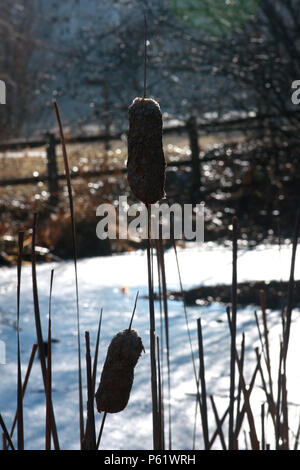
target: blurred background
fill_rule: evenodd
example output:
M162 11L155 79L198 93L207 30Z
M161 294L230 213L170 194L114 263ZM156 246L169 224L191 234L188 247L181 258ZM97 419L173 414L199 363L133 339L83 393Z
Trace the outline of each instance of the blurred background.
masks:
M7 85L7 103L0 108L0 264L14 264L16 252L15 238L19 230L31 227L33 211L40 211L40 257L56 259L71 257L69 217L60 142L52 109L53 99L59 103L66 132L76 205L79 256L106 254L129 250L141 246L141 240L117 241L101 241L96 238L96 207L102 202L114 202L123 194L136 203L126 181L128 107L134 98L143 95L145 16L147 21L147 95L160 102L164 123L164 149L168 163L166 188L169 201L183 203L204 201L206 205L205 237L207 241L226 242L233 214L239 216L242 240L248 245L290 238L299 199L300 165L298 159L300 107L292 103L292 83L300 77L300 12L298 0L115 0L68 0L64 1L7 0L2 6L0 30L0 77Z

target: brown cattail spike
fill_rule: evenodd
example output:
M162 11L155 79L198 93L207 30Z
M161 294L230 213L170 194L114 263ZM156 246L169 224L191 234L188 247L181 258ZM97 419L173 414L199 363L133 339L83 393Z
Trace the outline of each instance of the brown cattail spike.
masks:
M128 157L128 161L127 165L128 171L128 182L133 192L138 199L146 204L153 204L165 197L165 170L166 164L163 151L162 140L162 116L159 104L152 99L144 98L135 98L129 109Z
M102 373L99 387L96 394L96 398L97 408L99 412L103 411L111 413L116 413L122 411L127 405L129 399L134 377L134 369L144 348L142 341L135 330L127 329L115 335L110 344L108 349L106 358Z

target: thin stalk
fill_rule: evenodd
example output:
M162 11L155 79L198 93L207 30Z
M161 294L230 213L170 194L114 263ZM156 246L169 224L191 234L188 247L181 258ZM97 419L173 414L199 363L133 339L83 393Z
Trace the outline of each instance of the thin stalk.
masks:
M262 387L265 393L269 409L269 412L271 416L273 422L274 428L276 425L276 412L275 405L269 392L267 386L262 367L260 359L258 362L258 360L261 356L259 355L258 348L255 348L255 352L256 354L259 367L259 370L262 382Z
M105 422L107 414L107 412L104 412L100 429L96 445L96 449L98 450L100 446L102 436Z
M262 334L260 328L257 312L255 311L254 313L260 341L265 363L267 368L269 379L269 385L270 391L268 391L262 368L260 365L260 372L262 380L263 388L265 392L269 408L269 413L270 411L275 430L276 428L276 409L274 397L273 393L272 380L270 362L267 357L266 352L266 343L263 342ZM265 319L264 323L265 327L264 337L267 331L267 324ZM278 393L280 393L280 389L278 387Z
M37 344L34 344L32 348L32 350L26 372L24 382L22 388L22 398L24 399L25 394L32 367L34 360L35 356L38 346ZM10 437L12 438L17 421L17 411L16 411L12 426L10 433Z
M289 450L289 430L288 409L287 391L286 380L286 375L284 372L282 375L282 404L283 416L282 437L282 449L285 450Z
M250 383L248 390L249 400L255 383L256 377L260 367L261 356L259 355L257 358L257 363L253 374ZM236 426L235 433L235 440L237 440L242 426L244 417L246 413L246 409L245 402L244 404L241 411L239 415L239 419Z
M235 350L235 355L239 373L244 397L244 401L250 429L250 436L252 448L254 450L259 450L259 442L257 436L254 419L252 411L250 404L250 397L249 390L247 390L246 384L243 375L239 358L238 357L237 353Z
M201 413L202 408L202 404L200 396L199 385L199 381L196 369L196 365L194 352L193 350L190 330L187 312L185 295L184 294L182 281L177 251L176 244L173 236L172 238L173 246L174 250L177 268L179 280L181 294L183 299L183 304L186 326L188 336L190 351L192 362L197 393L197 397L199 405L200 413Z
M5 435L6 434L2 433L2 449L3 451L7 451L8 449L6 440Z
M24 450L24 432L23 409L22 384L21 363L20 340L20 292L21 280L22 258L23 252L24 232L19 232L18 241L18 253L17 272L18 270L17 279L17 369L18 367L17 376L17 411L18 433L18 450Z
M282 328L282 332L284 336L285 324L285 320L284 315L285 317L284 300L284 294L283 281L282 276L280 276L280 280L281 300L281 312ZM279 255L280 263L281 265L281 250L282 246L281 235L280 223L280 219L278 218L277 222L278 238Z
M78 359L78 374L79 408L80 441L82 442L84 435L84 425L83 402L82 377L81 354L80 331L80 323L79 300L78 278L77 269L77 245L75 225L74 207L70 173L65 141L63 129L58 106L55 100L54 102L54 110L58 123L62 147L65 170L67 182L71 222L72 231L73 253L75 276L76 304L77 326L77 337Z
M194 419L193 436L193 443L192 450L195 450L196 444L196 438L197 424L198 406L198 398L196 394L195 406Z
M164 324L163 319L162 296L162 284L161 265L159 249L159 240L155 240L157 259L158 288L159 303L160 323L160 352L161 374L161 384L162 406L162 440L164 450L165 448L165 427L164 406L164 378L163 374L164 368L164 343L163 338ZM170 398L168 403L169 409L169 451L171 446L171 435L170 420L171 416L170 409L171 405Z
M226 450L226 445L222 427L222 423L219 417L218 413L213 396L211 394L210 399L212 406L217 427L217 429L223 450Z
M87 405L87 412L86 429L84 443L85 441L85 450L96 450L96 436L95 427L94 404L93 382L92 379L91 356L90 351L90 341L89 332L85 331L86 351L86 362L87 384L87 392L88 396Z
M45 444L45 450L51 450L51 420L52 398L52 336L51 313L51 305L52 295L53 279L54 271L52 268L51 273L50 285L49 304L48 332L48 348L47 363L46 386L46 421Z
M282 395L283 391L282 386L282 373L283 351L283 344L284 343L280 342L280 353L278 370L277 389L276 415L276 419L274 427L275 427L276 447L277 451L280 448L279 443L281 431L281 415Z
M244 430L243 432L244 436L245 450L248 450L248 443L246 431Z
M46 398L46 380L47 370L45 357L44 344L42 333L40 317L37 282L36 269L36 262L35 245L37 226L37 214L34 214L33 226L32 235L32 275L33 291L34 309L36 330L39 353L42 374L45 396ZM51 408L51 421L52 433L54 445L55 450L59 450L59 444L54 413L53 406Z
M202 407L202 424L204 443L205 450L209 450L209 439L208 428L207 405L206 387L205 376L205 366L204 361L203 340L201 322L200 317L197 320L198 335L199 357L200 369L199 371L201 387Z
M237 349L235 349L235 359L238 367L239 377L244 398L244 405L241 413L240 414L240 421L241 422L237 423L236 430L233 440L235 446L238 441L238 436L240 429L242 425L243 417L246 412L250 429L250 434L251 442L253 450L259 450L259 440L258 442L255 426L252 410L250 404L250 397L254 384L256 376L258 370L261 370L261 366L260 361L261 357L258 353L258 351L256 348L257 358L257 363L249 388L247 389L243 374L241 363L238 354ZM230 309L228 306L226 310L227 314L228 322L231 335L232 335L232 324L230 316Z
M165 267L164 252L164 248L160 229L160 235L156 245L158 250L157 251L160 269L162 286L163 303L164 311L165 336L166 340L167 371L168 391L168 410L169 440L169 450L173 449L172 448L172 424L171 401L171 379L170 356L169 328L168 302L167 299L167 287Z
M286 360L287 356L290 332L292 313L293 306L294 284L294 275L296 256L300 224L300 210L298 210L294 232L292 253L290 273L288 288L287 308L286 315L286 320L284 336L283 347L284 347L283 352L283 362L285 366Z
M229 429L228 446L229 450L234 450L234 407L235 385L235 364L236 342L236 329L237 307L237 218L233 216L232 223L232 256L233 254L232 263L232 291L231 295L232 299L232 306L231 329L231 348L230 371L230 391L229 414Z
M157 353L158 373L158 412L160 427L160 448L165 451L164 447L163 436L163 415L162 410L163 412L162 397L161 376L160 356L160 352L159 347L160 347L159 342L159 338L157 335Z
M265 294L264 290L260 290L260 300L262 312L264 331L265 344L266 354L266 364L268 373L270 393L273 401L274 401L273 390L273 384L271 370L270 348L269 345L269 334L267 322L266 307L266 303Z
M299 441L300 433L300 420L299 418L299 422L295 438L294 446L294 450L298 450Z
M156 355L155 350L156 350L155 341L155 319L154 304L153 285L152 274L151 251L151 205L147 205L148 217L148 227L147 250L148 281L149 303L150 325L150 344L151 378L152 404L153 437L153 444L154 450L159 450L159 444L160 426L158 418L157 389Z
M209 450L212 447L215 441L215 440L219 434L219 432L218 427L213 434L210 440L209 445ZM222 427L229 412L229 406L224 413L221 419L220 420L220 426Z
M101 308L100 316L98 326L97 336L96 343L94 358L93 367L92 379L93 391L93 395L95 394L95 390L97 371L98 357L100 338L101 329L102 319L103 309Z
M147 95L147 23L146 16L144 13L144 88L143 95L145 99Z
M264 402L261 406L261 449L264 450L265 450L265 406Z
M8 444L11 448L13 450L15 450L15 448L13 444L7 429L4 421L0 412L0 426L1 426L6 439Z
M242 391L241 382L239 379L238 386L237 402L236 411L236 426L240 418L240 409L241 397ZM241 364L242 372L244 369L244 365L245 345L245 335L243 332L242 336L241 351L241 357L240 362L241 360ZM236 429L236 427L235 426L235 436L237 436Z
M261 347L265 362L267 365L267 359L265 350L265 346L263 340L261 331L258 316L256 310L254 312L256 323L257 328L261 345Z
M138 297L139 295L139 291L137 291L136 298L135 297L135 302L131 318L130 323L128 329L131 330L132 324L134 317L136 309Z

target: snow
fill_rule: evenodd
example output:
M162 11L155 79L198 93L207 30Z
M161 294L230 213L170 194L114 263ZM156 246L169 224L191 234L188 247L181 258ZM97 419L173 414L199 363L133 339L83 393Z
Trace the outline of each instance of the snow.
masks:
M97 381L99 380L108 345L113 335L128 326L137 290L140 294L133 326L142 338L146 351L140 358L135 370L135 379L128 406L123 412L107 417L102 442L102 449L152 449L152 429L149 340L149 322L147 292L146 252L136 252L122 255L85 259L78 261L82 358L85 365L84 344L84 332L88 330L91 336L91 350L94 351L100 311L103 307L103 315ZM52 305L52 336L59 341L53 344L53 401L61 447L65 449L75 449L79 447L76 310L74 280L74 267L71 261L56 263L40 264L37 268L40 307L44 340L46 336L50 277L51 268L55 268ZM193 435L195 408L195 381L182 302L169 301L170 329L172 429L173 449L192 449ZM197 326L196 320L201 316L203 333L207 386L207 392L214 395L220 416L228 405L230 342L224 305L214 303L210 306L191 307L187 309L193 349L198 369ZM0 410L9 428L16 410L16 268L0 268L0 279L1 304L0 311L0 339L6 342L6 365L0 365ZM202 245L190 244L187 248L178 250L182 279L184 288L202 284L231 283L231 252L229 247L221 247L206 243ZM288 244L281 247L265 245L254 250L240 249L238 263L238 281L255 280L289 279L291 248ZM39 361L35 360L24 402L25 430L25 446L29 449L44 449L45 403ZM36 340L33 309L31 274L31 266L24 266L22 273L21 298L21 331L22 373L24 377L32 345ZM288 385L291 405L290 426L295 431L299 417L298 395L300 374L297 364L299 352L297 339L300 333L299 310L294 310L290 343ZM246 336L246 380L250 381L255 365L254 347L259 345L254 316L254 306L238 310L238 345L243 331ZM273 366L275 372L281 326L279 311L268 311ZM166 254L166 269L168 289L179 289L178 276L174 252L170 249ZM252 396L258 431L260 427L260 406L262 394L258 386ZM198 415L196 447L202 449L201 426ZM157 335L161 336L159 306L156 302ZM210 433L215 429L214 420L209 402ZM295 277L299 279L300 267L297 262ZM97 414L97 431L100 426L102 416ZM164 354L163 367L165 372L166 358Z

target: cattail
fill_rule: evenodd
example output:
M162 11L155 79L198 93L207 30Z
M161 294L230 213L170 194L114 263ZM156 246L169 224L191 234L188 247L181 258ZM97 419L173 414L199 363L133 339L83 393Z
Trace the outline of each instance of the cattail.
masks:
M142 341L135 330L125 329L114 336L109 346L101 377L100 384L96 394L96 398L97 408L99 412L103 411L111 413L116 413L122 411L127 405L129 399L134 377L134 368L144 348Z
M138 199L146 204L153 204L165 197L165 170L166 164L163 151L162 142L162 116L159 104L154 100L146 98L135 98L129 109L128 157L127 170L128 168L128 182L133 192Z

